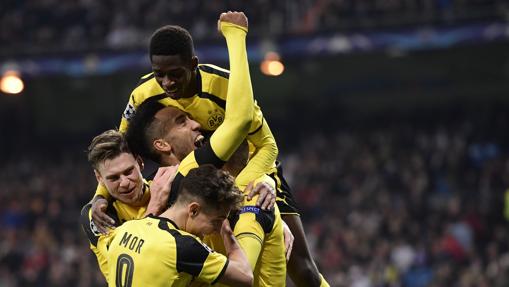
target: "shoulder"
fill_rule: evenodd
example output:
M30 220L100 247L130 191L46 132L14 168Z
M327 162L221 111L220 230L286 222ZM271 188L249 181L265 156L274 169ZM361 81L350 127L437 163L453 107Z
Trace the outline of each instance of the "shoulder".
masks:
M213 77L216 76L226 79L228 79L230 74L230 71L228 70L215 65L209 64L199 64L198 68L202 74Z
M152 72L141 77L138 82L136 86L132 91L130 98L131 104L136 107L144 101L149 98L155 97L159 97L164 98L164 91L157 82Z
M276 219L275 209L269 210L263 210L256 206L246 205L241 208L240 212L230 218L230 222L235 230L242 230L251 225L253 220L257 222L260 226L265 234L271 233L274 227Z

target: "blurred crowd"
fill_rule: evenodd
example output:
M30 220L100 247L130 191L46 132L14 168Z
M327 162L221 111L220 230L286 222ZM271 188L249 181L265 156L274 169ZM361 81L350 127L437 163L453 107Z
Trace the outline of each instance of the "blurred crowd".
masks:
M299 146L285 158L288 180L292 183L297 200L301 207L309 241L321 270L334 286L413 286L509 286L509 230L504 211L505 192L509 186L509 159L506 146L502 146L495 138L478 136L482 131L467 123L456 126L444 126L425 130L399 127L382 128L365 132L346 132L316 135L302 139Z
M504 202L505 192L509 185L509 159L506 146L497 137L483 136L478 127L466 123L459 125L448 125L422 128L395 126L348 131L309 134L292 140L294 145L281 152L286 174L302 212L302 217L312 252L321 270L332 286L366 287L371 286L507 286L509 282L509 232ZM51 153L13 156L0 167L0 287L28 286L104 286L104 282L78 221L80 209L92 196L96 183L91 169L85 161L85 153L75 152L58 155Z
M503 19L509 10L506 0L295 0L273 1L266 0L246 1L218 0L196 1L174 0L76 0L68 1L46 0L2 0L0 6L0 42L5 44L0 47L0 51L12 52L21 49L26 52L35 51L63 51L81 49L108 49L145 48L147 39L156 28L168 24L177 24L189 29L196 40L207 40L218 36L209 29L217 20L218 14L226 10L234 10L245 11L251 21L250 32L253 37L270 38L289 35L395 27L412 25L453 24L465 21L492 20Z

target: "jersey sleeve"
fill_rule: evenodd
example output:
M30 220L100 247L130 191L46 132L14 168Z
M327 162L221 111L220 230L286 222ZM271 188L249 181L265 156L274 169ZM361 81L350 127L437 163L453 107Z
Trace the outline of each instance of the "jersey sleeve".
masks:
M127 130L129 124L129 120L134 116L136 108L135 95L135 91L133 91L133 92L129 98L129 100L125 109L122 115L120 124L119 129L120 132L125 133Z
M230 23L221 22L221 30L226 40L229 54L230 72L225 112L225 120L212 135L210 141L212 149L217 157L226 162L242 142L248 134L254 111L254 102L248 63L245 37L246 39L247 29Z
M244 205L239 213L230 220L235 235L241 247L244 251L250 264L254 268L260 254L266 234L272 231L275 221L275 215L274 210L268 211L263 210L256 206L255 206L258 196L256 196L249 201L245 198ZM268 184L274 189L275 183L268 175L263 175L255 181L255 185L259 182L264 182ZM243 190L246 186L244 185L238 185Z
M101 196L106 199L109 200L111 199L111 197L108 191L104 185L100 183L98 183L95 194L94 195L94 199L97 196Z
M246 166L239 174L236 180L239 185L246 185L250 182L269 172L274 165L278 154L278 148L274 137L266 121L264 119L259 129L254 132L249 134L247 138L255 147L255 153L248 162Z
M108 247L111 241L115 235L115 229L111 230L108 234L101 234L97 229L91 219L91 204L89 203L84 206L81 212L80 219L80 223L90 243L90 248L94 253L97 259L99 267L102 273L107 280L108 277L108 266L107 253ZM108 214L114 218L118 217L113 214L110 213Z
M146 82L154 80L154 75L152 72L141 77L135 88L130 95L129 100L124 111L122 115L120 124L119 129L120 132L125 133L127 130L129 123L129 121L134 115L138 106L147 98L155 96L157 97L163 92L161 88L157 85L152 85ZM143 89L139 88L146 83L148 84L148 88Z
M228 262L227 257L212 250L198 239L189 235L183 235L175 231L174 232L174 236L176 241L177 259L177 272L184 272L192 275L201 281L212 284L218 281L227 268Z

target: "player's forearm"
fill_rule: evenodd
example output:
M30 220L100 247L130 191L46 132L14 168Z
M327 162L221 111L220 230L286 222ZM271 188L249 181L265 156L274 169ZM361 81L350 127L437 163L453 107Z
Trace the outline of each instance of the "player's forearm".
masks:
M252 277L253 268L250 266L255 266L249 262L245 252L243 250L233 234L223 235L223 239L227 256L230 261L231 267L235 267L237 270L237 272L241 272L245 277Z
M246 30L239 26L227 23L221 23L222 31L226 39L229 53L230 69L230 75L228 83L228 88L225 112L225 119L222 125L216 130L211 138L210 142L215 154L222 160L227 161L247 135L253 117L254 103L248 64L246 46L245 40L246 36Z
M278 154L278 148L275 140L267 124L264 122L261 129L255 134L248 136L248 140L256 147L256 151L252 158L249 161L246 166L239 174L236 179L237 184L242 185L247 185L249 182L254 180L269 172L273 166Z
M254 100L250 77L246 43L247 28L224 22L220 24L222 32L226 40L229 54L230 74L228 86L226 109L233 107L225 117L232 121L239 122L243 125L250 125L246 128L249 129L253 117L254 109Z

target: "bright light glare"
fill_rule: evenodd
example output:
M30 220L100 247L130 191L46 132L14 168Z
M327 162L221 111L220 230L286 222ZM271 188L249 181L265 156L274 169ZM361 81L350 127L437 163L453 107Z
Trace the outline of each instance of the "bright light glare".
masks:
M283 63L280 60L280 59L279 55L275 52L269 52L265 55L265 59L261 62L260 68L263 74L270 76L277 76L281 75L284 71L285 68Z
M13 71L6 71L0 80L0 89L3 93L12 94L17 94L21 93L24 89L24 84L18 73Z

